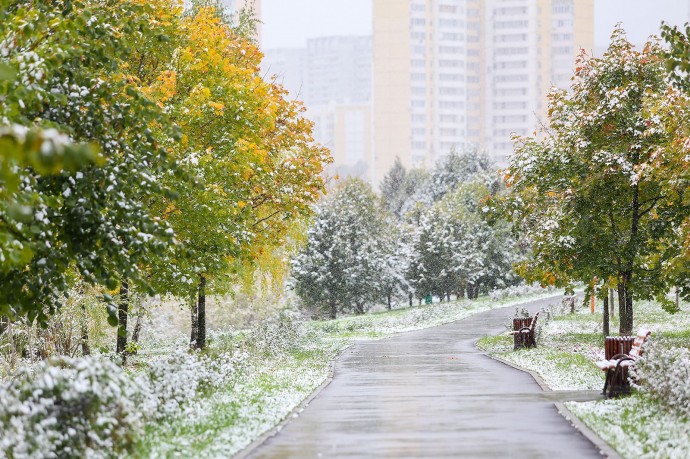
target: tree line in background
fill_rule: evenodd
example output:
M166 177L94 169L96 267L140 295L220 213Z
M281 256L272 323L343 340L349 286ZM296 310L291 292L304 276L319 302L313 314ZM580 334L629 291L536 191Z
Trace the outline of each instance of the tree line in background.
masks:
M483 203L489 197L499 195L504 189L495 168L486 155L471 151L460 154L453 151L439 161L431 171L420 169L406 170L398 159L382 181L380 198L364 181L353 179L345 181L317 206L315 222L308 231L306 246L293 260L292 285L304 304L334 319L339 313L364 313L376 304L384 304L390 309L394 302L420 300L433 296L449 300L451 296L476 298L480 293L517 284L519 280L512 268L520 253L506 221L494 221L490 226L483 214L488 210Z
M13 0L0 3L0 224L0 329L12 331L11 323L22 320L47 325L75 289L99 286L108 305L108 322L119 327L117 349L123 356L127 341L127 322L132 294L172 294L189 302L193 318L192 343L201 349L205 343L205 296L229 290L260 268L280 275L284 249L324 190L322 168L331 160L328 151L312 142L312 123L303 117L301 103L289 101L282 87L261 77L259 69L261 54L255 41L251 16L228 17L214 1L196 0L185 6L181 0L80 0L41 2Z

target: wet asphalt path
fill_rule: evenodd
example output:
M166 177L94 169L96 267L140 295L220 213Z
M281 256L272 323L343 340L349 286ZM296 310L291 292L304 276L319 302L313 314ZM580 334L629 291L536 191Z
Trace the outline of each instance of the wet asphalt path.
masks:
M343 354L336 363L334 379L297 418L292 419L282 430L248 455L257 458L326 458L339 457L432 458L455 457L482 458L601 458L597 448L558 414L553 402L583 398L579 393L544 392L530 375L493 360L474 347L474 342L483 335L500 333L514 309L505 308L479 314L464 320L443 326L401 334L384 340L359 342ZM532 312L555 299L532 302L527 306Z

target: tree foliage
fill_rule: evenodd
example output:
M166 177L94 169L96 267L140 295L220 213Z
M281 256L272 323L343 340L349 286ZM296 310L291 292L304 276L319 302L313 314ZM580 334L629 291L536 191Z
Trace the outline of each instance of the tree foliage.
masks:
M549 96L550 125L542 138L516 138L516 147L504 179L513 192L505 209L519 231L525 236L532 248L532 257L520 266L519 272L530 280L563 286L575 281L605 286L600 290L604 295L607 287L617 287L621 306L621 333L631 334L633 325L633 298L659 297L668 291L669 284L661 272L673 253L664 249L665 242L672 241L681 216L684 212L679 194L669 194L658 177L668 170L659 169L658 145L667 145L671 139L649 105L669 91L659 48L650 42L642 51L636 51L626 39L623 31L618 27L612 35L611 44L602 58L592 58L583 53L579 56L571 92L553 90Z
M310 212L323 189L322 168L330 159L328 151L314 143L311 133L312 124L302 116L303 108L299 103L287 100L285 89L261 77L259 67L262 56L244 23L232 25L217 6L207 2L195 2L188 11L176 0L160 0L153 3L155 11L148 19L151 24L162 28L170 39L161 46L154 37L138 43L136 56L132 60L135 80L181 129L182 141L169 146L170 153L180 164L185 174L167 177L178 193L177 199L156 200L151 204L172 227L180 244L172 251L150 262L151 275L160 291L177 295L203 306L205 294L229 291L241 275L247 276L261 262L285 244L293 231ZM203 309L198 310L199 329L203 329Z
M317 207L316 218L308 233L306 246L293 261L292 277L295 290L307 306L317 308L333 318L340 312L364 313L378 300L382 234L386 227L380 208L379 200L368 185L358 179L352 179L345 182Z
M86 0L42 2L3 1L0 7L0 82L0 117L3 150L0 240L3 257L0 273L0 313L44 321L59 305L60 293L67 290L69 282L67 272L72 265L87 282L114 288L121 277L139 278L138 261L148 253L162 250L170 240L169 226L153 216L141 198L162 194L159 176L171 167L160 144L175 134L166 127L162 111L139 91L120 70L121 64L131 56L132 50L125 39L129 34L148 35L152 33L142 19L149 7L134 2ZM154 136L152 126L160 126ZM77 170L89 163L97 164Z

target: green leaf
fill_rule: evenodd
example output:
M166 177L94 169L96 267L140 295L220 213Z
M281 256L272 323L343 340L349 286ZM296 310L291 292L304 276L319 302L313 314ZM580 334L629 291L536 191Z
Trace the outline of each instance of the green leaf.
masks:
M0 81L8 81L13 82L16 80L17 72L15 68L6 63L0 62Z

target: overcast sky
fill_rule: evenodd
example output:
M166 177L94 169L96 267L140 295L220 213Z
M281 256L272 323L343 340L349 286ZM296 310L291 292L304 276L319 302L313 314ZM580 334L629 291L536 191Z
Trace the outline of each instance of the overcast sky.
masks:
M332 35L365 35L371 33L371 0L262 0L263 16L263 45L265 49L304 46L308 38ZM690 19L690 0L595 0L595 23L596 33L595 42L597 47L605 47L614 25L621 21L632 43L642 43L649 35L658 33L659 26L662 20L675 24L682 24Z

